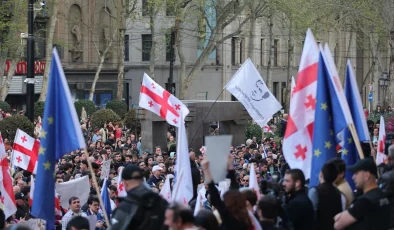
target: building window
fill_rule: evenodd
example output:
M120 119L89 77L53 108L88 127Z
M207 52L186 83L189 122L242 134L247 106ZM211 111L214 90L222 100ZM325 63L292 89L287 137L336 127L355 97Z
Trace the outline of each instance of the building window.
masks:
M263 39L261 39L260 48L261 46L260 51L260 64L261 66L265 66L264 60L265 52L264 47L265 49L265 40Z
M239 61L240 59L240 63L241 65L244 61L243 59L244 53L245 39L241 39L240 44L240 57Z
M273 57L274 61L273 59L273 65L275 66L279 66L279 59L278 61L279 55L279 39L274 39L274 44Z
M175 6L174 8L175 1L171 1L167 0L166 3L166 16L175 16Z
M277 100L279 95L278 94L279 82L273 82L273 92L272 92L276 99L277 97Z
M142 35L142 61L150 61L150 53L152 45L152 39L151 34L144 34L146 35Z
M142 16L148 16L149 14L149 1L147 0L141 0L142 6Z
M234 36L231 41L231 61L232 65L235 65L236 61L236 39Z
M167 34L165 35L166 43L166 61L171 61L171 48L172 50L171 43L171 34Z
M124 50L125 48L124 55L124 61L129 61L129 35L125 35L124 40Z

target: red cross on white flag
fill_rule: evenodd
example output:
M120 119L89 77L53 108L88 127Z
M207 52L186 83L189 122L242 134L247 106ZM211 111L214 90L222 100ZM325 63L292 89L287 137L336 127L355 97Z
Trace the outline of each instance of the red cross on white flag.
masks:
M19 167L32 173L36 173L36 163L37 163L40 144L39 140L37 140L30 136L22 130L18 129L16 133L13 146L12 163L15 166Z
M312 32L308 29L302 54L296 83L291 95L290 106L290 112L288 118L283 144L284 155L291 168L296 168L301 169L304 173L306 178L310 177L312 153L312 140L316 103L317 77L318 72L319 50Z
M385 162L387 158L387 155L384 154L385 150L386 133L385 130L385 124L383 116L382 115L380 119L379 132L379 136L377 152L376 163L378 165Z
M163 198L169 202L172 202L171 189L170 182L170 178L167 174L166 179L161 191L160 190L160 194Z
M7 156L1 135L0 133L0 193L1 191L0 202L2 203L5 216L5 218L7 218L16 212L17 208L16 207L15 197L13 192L12 181L11 177L8 170L8 161Z
M156 114L166 120L171 125L179 127L179 122L180 114L183 113L183 120L189 113L189 109L177 98L164 89L158 84L154 81L145 73L144 74L143 80L140 91L139 106L152 112Z
M121 174L122 176L123 167L121 167L118 169L117 184L117 196L120 197L126 197L127 195L126 191L124 187L124 185L122 181Z

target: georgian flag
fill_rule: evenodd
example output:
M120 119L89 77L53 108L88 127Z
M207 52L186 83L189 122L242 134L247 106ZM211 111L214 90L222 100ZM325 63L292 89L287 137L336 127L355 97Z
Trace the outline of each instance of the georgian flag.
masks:
M379 131L379 135L377 153L376 160L376 164L379 165L386 162L387 158L387 155L385 155L385 143L386 139L385 124L383 116L381 116L380 120Z
M184 115L182 121L190 112L188 108L177 98L164 89L158 84L154 81L145 73L144 74L143 80L140 91L139 106L154 113L167 121L171 125L178 127L180 126L180 114Z
M13 165L21 168L35 174L37 169L36 166L40 149L40 141L33 138L23 131L18 128L15 137L13 146L12 163Z
M161 196L169 202L173 201L172 200L171 192L170 179L169 175L167 175L166 178L165 182L160 192L160 196Z
M4 214L6 219L17 211L15 198L13 190L12 181L11 177L8 170L8 161L2 137L0 132L0 190L1 194L0 199L1 204L3 207Z
M124 185L122 181L122 176L121 178L122 172L124 167L119 167L118 171L117 182L117 197L126 197L127 195L126 191L124 187Z

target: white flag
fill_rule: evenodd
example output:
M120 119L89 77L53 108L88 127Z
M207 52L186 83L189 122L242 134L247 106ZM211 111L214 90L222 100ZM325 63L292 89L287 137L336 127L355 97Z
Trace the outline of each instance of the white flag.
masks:
M8 170L8 162L7 155L5 151L5 148L1 134L0 135L0 190L1 194L0 199L1 204L3 207L5 218L7 218L13 214L17 211L14 193L13 194L12 180Z
M145 73L144 74L143 80L140 91L139 106L152 112L156 114L164 119L171 125L179 127L181 123L180 120L180 114L183 114L183 120L189 113L189 109L177 98L164 89L158 84L154 81Z
M173 201L172 200L171 195L171 193L170 178L167 174L165 182L160 192L160 195L169 202Z
M264 81L261 77L258 71L250 59L247 59L244 64L240 67L233 77L225 87L228 91L242 103L254 121L263 128L276 112L278 112L282 107L281 105L268 89Z
M256 172L255 170L254 163L252 163L250 167L250 173L249 178L250 180L249 185L249 189L250 189L256 193L258 200L260 197L260 193L259 180L258 182Z
M89 176L85 176L80 178L55 185L57 191L61 198L61 206L64 207L68 207L69 205L69 199L74 196L79 198L81 203L81 204L85 204L87 201L90 193Z
M120 166L122 167L119 167L118 171L117 182L117 196L120 197L126 197L127 195L126 191L124 187L124 185L122 181L121 174L122 176L122 172L124 167Z
M379 136L377 152L376 163L378 165L382 163L385 163L387 159L387 155L385 155L385 143L386 139L385 124L383 116L381 116L380 121L379 132Z
M183 120L183 116L180 116L180 124L178 128L177 143L177 156L175 168L175 185L172 193L172 197L173 201L183 203L181 204L187 205L193 196L193 188L191 170L187 139L185 127L185 124Z

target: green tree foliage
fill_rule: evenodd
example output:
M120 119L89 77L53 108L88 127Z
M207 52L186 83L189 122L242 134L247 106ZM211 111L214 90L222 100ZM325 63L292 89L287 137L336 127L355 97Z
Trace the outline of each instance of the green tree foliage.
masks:
M74 103L79 119L80 118L82 109L82 107L84 107L88 116L92 115L95 111L96 113L96 106L93 101L87 100L79 100Z
M37 101L36 103L35 101L34 108L34 116L36 119L39 115L42 119L44 112L45 102L41 101Z
M7 102L1 101L0 102L0 109L5 112L9 112L11 111L11 107Z
M104 126L104 124L110 122L114 123L118 123L122 120L121 119L115 112L110 109L101 109L92 114L91 119L91 124L93 128L99 128Z
M127 128L132 130L139 129L141 125L138 119L137 118L137 110L133 108L125 114L124 123L124 124Z
M256 123L250 120L246 126L246 139L252 139L253 137L257 137L258 140L261 140L262 136L262 130L260 126Z
M106 108L109 109L113 110L119 117L124 118L127 111L127 104L124 102L120 100L112 100L106 104Z
M7 138L11 141L13 141L15 137L16 131L18 128L22 130L31 136L34 136L34 125L26 116L20 115L12 115L14 116L7 117L0 121L0 130L3 138Z

